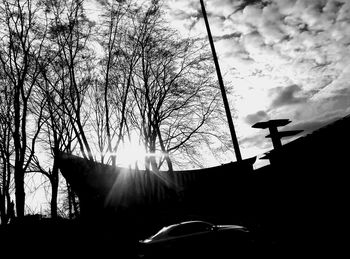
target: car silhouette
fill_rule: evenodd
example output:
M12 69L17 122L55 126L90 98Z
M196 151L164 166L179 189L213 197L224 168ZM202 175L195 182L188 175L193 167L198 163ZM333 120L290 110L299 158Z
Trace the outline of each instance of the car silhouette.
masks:
M148 238L139 241L139 257L149 257L153 258L157 257L170 258L184 258L184 254L190 256L226 254L229 252L243 254L248 250L252 240L249 232L247 228L239 225L217 225L204 221L186 221L164 227L155 234Z

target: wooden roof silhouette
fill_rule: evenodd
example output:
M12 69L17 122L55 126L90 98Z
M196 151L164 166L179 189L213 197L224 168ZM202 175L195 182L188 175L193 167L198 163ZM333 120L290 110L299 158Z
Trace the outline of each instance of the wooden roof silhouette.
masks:
M214 200L223 196L228 192L232 190L232 185L237 183L248 174L253 171L253 164L257 158L255 157L244 160L240 163L234 162L214 167L202 169L169 172L165 171L155 172L137 169L115 167L92 161L73 155L62 153L60 157L59 166L62 173L79 197L83 208L87 213L92 214L96 211L102 211L133 207L166 203L179 201L185 197L196 200L200 203L199 199L205 199L205 196L211 195Z

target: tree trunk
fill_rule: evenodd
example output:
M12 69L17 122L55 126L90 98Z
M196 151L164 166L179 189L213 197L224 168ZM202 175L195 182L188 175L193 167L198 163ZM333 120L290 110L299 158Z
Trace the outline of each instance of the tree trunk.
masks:
M56 156L54 159L54 163L52 171L51 183L52 187L52 193L50 205L51 207L51 217L54 219L58 218L57 217L57 205L58 189L59 179L57 161Z
M68 211L69 219L73 219L73 213L72 198L71 189L68 183L65 185L67 186L68 202Z
M52 183L52 195L50 204L51 210L51 218L53 219L57 219L57 204L58 188L58 184L54 183L57 181L53 179L51 185Z
M168 152L167 152L162 138L160 130L158 126L156 126L156 130L157 134L161 149L165 157L166 163L167 161L168 170L169 172L173 172L173 167L172 162L168 154Z
M0 211L1 225L6 225L8 222L10 215L10 198L6 176L6 174L7 174L6 170L7 169L3 170L2 184L3 182L2 189L0 186ZM6 167L5 162L4 164L4 168L7 168Z
M79 205L76 201L76 196L71 187L67 182L68 198L69 214L69 218L72 219L75 217L79 216Z
M73 216L74 215L76 217L80 216L81 211L80 206L80 200L79 203L76 201L76 195L72 190L72 201L74 212Z
M0 188L0 212L1 224L4 225L6 224L6 215L5 196L2 192L1 186Z
M15 190L16 206L16 210L17 216L18 218L22 218L24 217L25 201L24 181L24 173L23 169L21 165L18 165L18 163L16 160L15 173L15 177L14 175L15 182L16 192Z
M5 225L6 211L6 198L5 194L6 184L7 180L6 182L6 163L3 163L3 167L2 180L2 189L0 184L0 212L1 224Z
M25 200L24 181L24 174L22 158L24 158L22 151L22 144L21 139L27 136L21 136L20 132L21 128L21 121L22 117L21 110L20 94L20 90L23 85L20 81L17 86L15 84L14 95L14 131L13 136L15 152L15 168L14 173L15 187L16 209L17 217L20 218L24 217Z

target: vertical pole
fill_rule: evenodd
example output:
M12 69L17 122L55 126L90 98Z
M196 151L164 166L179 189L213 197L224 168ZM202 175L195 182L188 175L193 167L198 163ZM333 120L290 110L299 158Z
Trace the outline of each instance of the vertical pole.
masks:
M278 149L278 148L282 147L281 138L281 136L279 136L279 133L277 129L277 126L271 125L269 127L270 135L273 145L274 149Z
M241 155L239 146L233 123L231 114L228 102L224 85L216 53L214 44L211 33L207 16L203 0L200 0L203 15L205 22L206 27L211 48L214 61L217 73L217 75L222 95L223 101L230 130L231 136L236 157L237 161L242 161L242 157Z

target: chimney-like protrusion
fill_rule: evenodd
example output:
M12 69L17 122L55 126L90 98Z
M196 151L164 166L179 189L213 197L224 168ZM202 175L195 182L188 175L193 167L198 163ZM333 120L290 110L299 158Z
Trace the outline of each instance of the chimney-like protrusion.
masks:
M271 138L273 145L274 149L278 149L283 146L282 145L281 140L283 137L295 136L294 135L298 134L304 130L279 131L281 132L279 132L277 128L288 124L292 122L291 121L287 119L280 119L276 120L271 120L263 122L258 122L251 127L255 128L259 128L264 129L268 128L270 132L271 133L265 137L267 138Z

